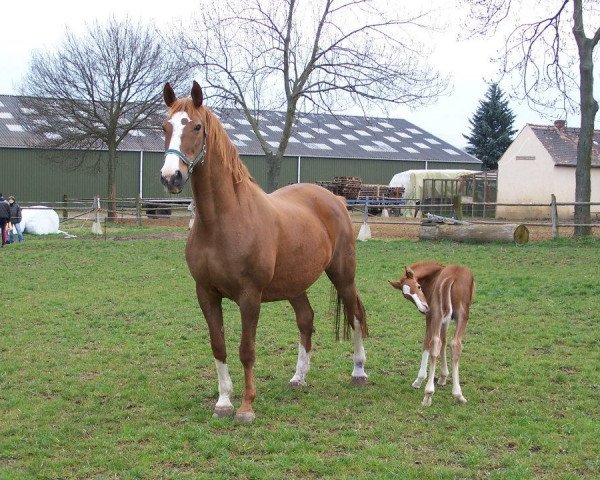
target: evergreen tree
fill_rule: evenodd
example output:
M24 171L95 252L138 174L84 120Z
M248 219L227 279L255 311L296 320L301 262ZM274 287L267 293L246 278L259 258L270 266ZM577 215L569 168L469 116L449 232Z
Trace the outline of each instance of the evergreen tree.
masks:
M513 126L515 116L508 105L508 101L504 99L504 95L497 83L492 83L489 87L484 100L480 101L479 106L473 118L469 120L472 130L469 136L463 135L468 141L467 152L482 161L484 170L497 170L498 161L512 142L513 136L517 131Z

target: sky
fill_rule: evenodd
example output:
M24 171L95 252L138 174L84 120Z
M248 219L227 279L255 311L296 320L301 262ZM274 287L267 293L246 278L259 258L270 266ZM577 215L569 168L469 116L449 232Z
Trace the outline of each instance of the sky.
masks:
M104 19L113 14L144 18L156 23L160 27L171 27L177 19L186 17L197 8L197 0L179 0L168 2L153 0L103 0L99 2L89 2L78 0L54 0L50 2L3 2L2 11L4 20L0 33L0 94L19 94L19 85L27 71L32 51L36 49L53 49L63 37L67 26L76 33L84 33L87 22ZM469 134L471 130L468 120L473 116L488 87L488 82L496 79L497 67L489 61L500 45L501 37L458 41L455 37L459 27L458 20L452 21L452 11L447 11L449 25L447 34L432 36L431 45L433 52L429 62L443 73L450 75L452 87L451 94L441 98L434 104L414 110L403 107L394 107L389 110L389 116L405 119L419 127L461 149L467 146L462 134ZM516 100L510 100L509 105L516 115L514 126L519 132L527 123L546 124L552 123ZM339 112L351 114L356 112Z

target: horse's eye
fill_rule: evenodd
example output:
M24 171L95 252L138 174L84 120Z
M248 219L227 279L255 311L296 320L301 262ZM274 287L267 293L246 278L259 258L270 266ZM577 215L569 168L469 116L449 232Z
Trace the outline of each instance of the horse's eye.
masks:
M421 286L419 285L417 286L418 290L421 290Z
M196 124L194 128L194 131L198 132L198 130L199 132L201 128L201 124Z

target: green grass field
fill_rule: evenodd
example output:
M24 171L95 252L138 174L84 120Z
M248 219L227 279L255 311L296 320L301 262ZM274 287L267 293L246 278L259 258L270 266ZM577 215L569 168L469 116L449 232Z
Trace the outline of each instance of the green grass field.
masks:
M108 242L88 239L28 238L25 244L12 245L0 251L1 292L0 339L0 479L57 478L133 479L162 478L252 479L337 478L598 478L600 474L600 313L600 240L542 242L520 246L494 244L478 245L408 241L371 241L359 244L357 282L368 313L370 336L365 343L370 384L363 388L350 385L352 344L334 341L333 320L328 316L329 284L323 277L309 292L316 316L312 365L306 389L289 390L287 384L295 368L298 338L291 306L282 302L263 305L258 331L256 421L250 425L210 417L217 394L217 381L206 328L183 257L184 241L152 239ZM454 403L450 385L436 390L431 408L420 407L424 391L410 387L419 367L424 320L386 281L399 275L404 265L427 259L468 265L474 271L477 287L461 363L461 381L468 405ZM236 305L224 303L230 368L239 407L243 370L237 358L240 324Z

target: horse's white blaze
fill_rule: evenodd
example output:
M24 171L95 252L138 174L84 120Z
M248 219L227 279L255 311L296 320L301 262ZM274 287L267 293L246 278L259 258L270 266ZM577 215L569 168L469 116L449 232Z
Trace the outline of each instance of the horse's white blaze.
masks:
M411 291L410 286L406 285L402 285L402 292L406 295L410 296L413 300L418 309L421 313L427 313L428 309L427 305L422 303L417 294L412 294Z
M187 113L183 112L177 112L168 120L172 127L172 133L168 149L181 150L181 139L185 125L191 120ZM180 159L177 155L169 153L165 155L165 160L160 174L164 177L168 177L174 174L179 168Z
M216 367L218 376L219 386L219 398L216 404L216 407L233 407L231 402L230 397L233 391L232 382L228 370L228 365L218 360L215 360Z
M352 374L352 377L361 377L365 378L368 377L364 369L364 366L366 362L366 355L363 344L362 334L362 330L361 325L358 319L354 318L354 349L353 360L354 366Z
M290 382L301 385L305 385L305 379L306 375L309 370L310 366L310 353L306 351L305 347L301 344L299 344L296 371Z

